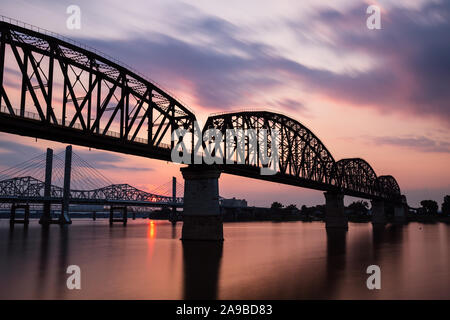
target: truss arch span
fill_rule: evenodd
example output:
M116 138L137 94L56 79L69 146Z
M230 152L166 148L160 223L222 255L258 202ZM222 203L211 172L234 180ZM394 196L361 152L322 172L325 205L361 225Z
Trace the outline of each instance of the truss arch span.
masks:
M333 157L326 147L314 133L298 121L279 113L264 111L241 111L211 115L207 120L203 130L214 128L220 130L225 141L226 129L256 129L258 136L261 128L269 131L278 130L278 141L279 175L288 176L307 180L316 183L334 185L335 181L332 172L335 162ZM245 159L245 165L258 167L262 165L257 158L252 161L252 156L246 152ZM236 150L236 143L234 147Z
M375 196L378 195L377 180L377 176L374 170L368 162L360 158L348 158L346 159L342 159L336 162L334 172L335 178L340 188L345 191L348 191Z
M0 124L2 131L68 143L165 160L170 160L171 135L174 130L181 127L193 132L195 117L194 113L171 94L125 65L93 49L89 48L65 38L38 28L25 28L23 24L7 23L4 18L0 23Z

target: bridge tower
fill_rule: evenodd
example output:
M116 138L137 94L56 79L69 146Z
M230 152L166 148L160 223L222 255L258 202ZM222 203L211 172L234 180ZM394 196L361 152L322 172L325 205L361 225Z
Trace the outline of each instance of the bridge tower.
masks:
M66 147L65 155L65 159L64 182L63 196L62 205L62 211L60 217L59 224L71 224L72 222L69 215L70 192L71 173L72 155L72 146L70 145Z
M47 147L46 160L45 176L44 195L45 198L50 198L51 194L52 171L53 157L53 150ZM51 203L48 199L44 201L43 212L39 222L42 225L48 225L52 222L51 211Z
M169 215L169 221L171 221L171 223L175 225L177 221L177 209L175 205L176 203L177 198L176 195L176 177L173 177L172 180L172 204L173 202L172 210Z
M221 171L213 166L199 165L190 165L181 169L182 174L185 181L184 194L184 203L182 236L181 240L200 240L223 241L223 223L219 205L219 190L218 181Z

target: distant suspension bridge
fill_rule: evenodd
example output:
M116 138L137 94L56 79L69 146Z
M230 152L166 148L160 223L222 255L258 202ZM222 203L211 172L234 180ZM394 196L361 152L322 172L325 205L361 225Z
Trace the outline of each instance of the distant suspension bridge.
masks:
M184 186L175 179L157 187L151 192L141 190L128 184L115 184L98 170L69 148L65 152L71 152L70 164L63 160L63 151L55 155L51 149L44 153L0 172L0 204L8 206L20 204L64 204L64 187L68 179L71 186L68 198L69 204L91 204L115 206L119 205L131 207L170 207L175 208L183 206L183 200ZM65 174L68 168L69 177Z

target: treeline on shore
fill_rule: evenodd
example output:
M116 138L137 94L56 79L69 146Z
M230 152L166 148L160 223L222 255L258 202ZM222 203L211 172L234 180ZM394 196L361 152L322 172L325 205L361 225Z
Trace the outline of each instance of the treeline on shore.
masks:
M243 221L323 221L325 216L325 205L308 206L304 205L299 208L293 204L285 206L279 202L273 202L270 208L256 207L230 207L222 206L220 209L224 222ZM445 195L440 211L437 201L430 200L424 200L420 202L421 207L417 208L408 207L407 214L407 221L433 222L437 221L450 222L450 195ZM129 217L156 219L178 221L182 221L182 211L173 212L171 208L166 208L159 210L149 211L130 207L128 213ZM372 220L371 210L369 202L361 200L353 202L344 208L350 222L368 222ZM71 212L71 218L109 218L109 212L105 211L101 212ZM393 220L394 214L394 206L386 204L385 208L388 221ZM38 211L30 211L30 218L39 218L41 214L40 210ZM7 219L10 215L9 209L0 213L0 218Z
M407 217L409 221L446 221L450 222L450 195L446 195L443 200L440 211L437 201L431 200L424 200L420 202L421 207L417 208L408 207L407 212ZM285 218L285 220L323 220L325 213L325 205L318 205L309 207L304 205L299 209L296 205L292 204L285 206L279 202L273 202L270 209L272 217ZM345 212L349 219L349 221L358 222L365 222L371 220L371 209L368 201L359 200L352 203L345 207ZM394 206L387 204L385 206L386 213L388 220L394 216Z

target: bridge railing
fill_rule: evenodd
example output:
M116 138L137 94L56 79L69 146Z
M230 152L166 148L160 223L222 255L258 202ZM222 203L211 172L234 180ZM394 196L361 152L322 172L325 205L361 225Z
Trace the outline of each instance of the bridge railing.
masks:
M286 117L288 117L289 116L279 110L268 108L260 109L262 108L246 108L244 109L235 109L227 111L217 112L209 114L210 117L212 117L224 115L232 113L252 112L268 112L282 115Z

